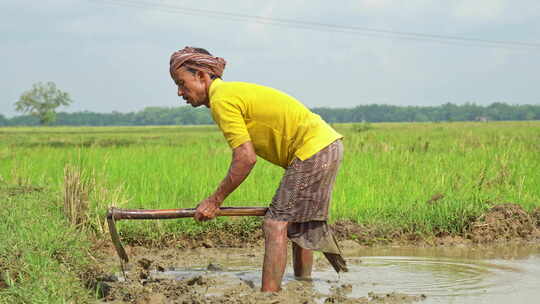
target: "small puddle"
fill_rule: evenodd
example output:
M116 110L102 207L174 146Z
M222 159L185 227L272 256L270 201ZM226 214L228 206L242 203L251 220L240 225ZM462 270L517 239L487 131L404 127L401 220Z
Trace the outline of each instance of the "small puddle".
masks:
M370 294L384 294L395 293L415 296L422 295L427 296L421 303L534 303L540 296L540 291L537 287L540 283L540 246L514 246L508 245L503 247L421 248L386 247L382 248L362 248L346 255L350 272L338 275L324 262L318 263L313 274L313 282L302 282L304 288L313 289L314 293L320 295L316 301L322 303L325 297L335 293L336 289L347 285L346 298L365 298ZM241 249L235 249L234 254L222 253L222 259L215 258L211 265L191 265L187 267L170 268L163 271L153 270L149 272L151 278L157 280L183 280L203 276L215 281L204 293L208 296L222 296L224 292L240 284L251 287L247 289L256 290L260 289L261 261L249 254L243 255ZM284 280L285 286L296 281L292 274L292 269L288 266Z

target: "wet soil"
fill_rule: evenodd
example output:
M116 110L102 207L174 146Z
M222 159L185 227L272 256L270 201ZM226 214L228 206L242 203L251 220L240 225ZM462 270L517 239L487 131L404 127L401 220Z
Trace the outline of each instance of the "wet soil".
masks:
M474 242L479 243L487 243L495 241L501 241L517 239L527 239L538 238L539 234L538 225L540 218L540 209L536 209L530 214L525 211L522 207L516 204L506 203L507 204L496 205L487 212L479 217L471 226L470 232L468 234L469 238Z
M109 240L96 242L95 251L101 265L87 275L90 287L100 289L101 302L112 303L411 303L424 300L426 296L421 292L411 294L369 291L363 295L352 292L353 286L342 282L337 275L321 284L329 288L324 292L314 286L313 282L295 280L293 276L285 278L282 292L276 293L260 293L260 269L263 257L262 233L247 234L240 229L231 229L207 232L204 236L189 236L165 240L155 246L127 245L126 250L131 259L130 263L121 265ZM333 224L334 231L341 243L345 255L357 255L359 250L369 248L373 245L404 245L418 247L472 247L502 242L538 243L539 238L540 208L529 214L518 205L508 203L495 206L472 222L468 231L461 235L440 235L434 238L427 238L397 231L383 237L380 230L345 221ZM330 266L322 255L315 255L314 272L328 273Z
M103 295L101 302L124 303L255 303L411 303L425 299L424 294L414 295L393 292L385 293L370 292L361 297L350 296L354 286L340 281L338 275L329 271L330 266L322 255L316 255L314 270L321 272L327 271L329 277L323 283L330 290L323 292L315 286L322 283L303 280L297 280L289 274L285 277L282 291L275 293L260 293L260 266L263 256L263 247L241 248L152 249L140 247L127 247L132 261L119 270L119 261L112 248L102 248L103 251L111 251L104 258L103 264L115 269L99 279ZM344 251L349 252L359 249L359 244L352 242L345 242Z

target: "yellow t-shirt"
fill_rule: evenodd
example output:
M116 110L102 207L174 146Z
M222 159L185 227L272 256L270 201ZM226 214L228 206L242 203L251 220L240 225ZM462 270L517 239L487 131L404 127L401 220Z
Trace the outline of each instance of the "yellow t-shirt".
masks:
M242 82L226 82L218 78L213 81L209 90L210 110L214 120L222 131L231 148L235 148L248 141L252 142L257 155L270 162L285 168L290 164L295 156L304 161L337 139L344 137L332 128L317 115L313 113L296 99L278 90L260 85Z

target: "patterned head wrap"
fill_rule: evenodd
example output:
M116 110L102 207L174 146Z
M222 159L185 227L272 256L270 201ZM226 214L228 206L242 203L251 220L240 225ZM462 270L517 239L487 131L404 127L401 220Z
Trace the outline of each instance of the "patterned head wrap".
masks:
M175 52L171 55L170 62L170 73L172 78L174 79L174 72L182 66L196 70L205 72L210 75L214 75L218 77L222 76L226 63L225 59L218 57L214 57L210 55L198 52L195 48L191 47L186 47L183 49Z

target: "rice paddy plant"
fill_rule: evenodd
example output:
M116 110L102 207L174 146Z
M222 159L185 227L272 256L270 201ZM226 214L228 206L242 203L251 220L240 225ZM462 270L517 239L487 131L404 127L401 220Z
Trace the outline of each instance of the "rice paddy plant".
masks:
M67 217L70 224L76 227L84 226L88 221L89 211L88 213L89 205L89 197L90 188L92 185L92 180L82 172L69 165L64 168L64 213Z
M530 211L540 203L540 122L499 122L495 123L403 123L371 124L360 132L355 124L334 125L344 135L345 155L335 187L331 208L331 220L350 219L361 223L417 233L462 232L471 218L497 203L512 202L520 204ZM195 207L198 202L212 193L227 171L231 156L229 148L216 126L201 127L27 128L0 128L0 175L4 180L62 189L63 169L68 165L75 165L94 174L100 185L101 197L95 196L91 199L90 213L104 215L106 206L115 205L128 208L143 208L150 209ZM268 205L284 171L260 159L251 175L224 203L230 206L263 206ZM120 222L120 230L128 234L158 237L163 233L174 233L180 231L197 231L213 223L200 224L185 220Z

